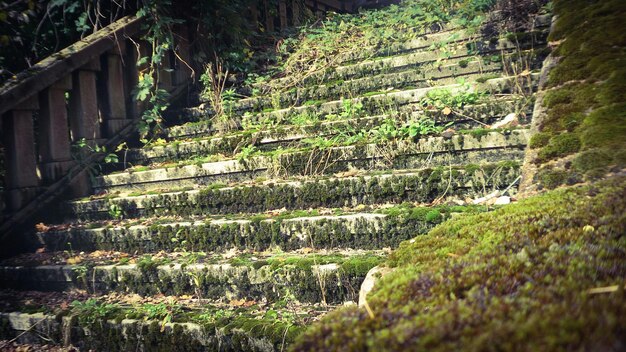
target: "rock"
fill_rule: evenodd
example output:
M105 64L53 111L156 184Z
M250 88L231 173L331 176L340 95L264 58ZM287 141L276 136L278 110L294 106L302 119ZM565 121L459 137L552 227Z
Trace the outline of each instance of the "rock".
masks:
M372 290L375 286L376 282L386 275L393 271L394 269L386 267L377 266L371 269L370 269L366 276L366 277L361 286L359 293L358 307L364 307L366 301L366 297Z
M455 135L456 131L454 129L450 128L447 129L440 135L446 139L450 139Z
M500 195L500 191L498 190L495 191L491 193L486 196L478 198L472 201L473 204L479 204L484 203Z
M503 119L493 124L490 128L493 129L501 128L506 127L513 127L518 126L519 122L515 113L511 113L507 115L506 115Z
M507 196L500 196L502 197L498 197L494 203L494 205L506 205L511 203L511 197Z

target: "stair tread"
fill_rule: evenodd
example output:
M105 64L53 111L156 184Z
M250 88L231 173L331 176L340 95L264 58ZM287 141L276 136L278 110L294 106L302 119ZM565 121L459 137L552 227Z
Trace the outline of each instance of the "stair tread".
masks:
M222 160L199 163L199 159L178 160L175 167L170 166L164 167L159 164L153 164L147 170L143 167L135 168L98 177L95 181L96 187L102 187L128 183L139 184L154 181L212 175L222 175L250 171L254 169L265 169L275 161L275 155L261 153L242 160L226 157ZM398 141L397 149L405 151L397 155L415 155L442 152L457 152L498 148L525 147L527 140L527 129L518 128L508 131L492 130L477 138L469 134L458 134L448 138L434 135L430 136L424 136L415 142L409 141ZM336 151L347 153L351 151L365 151L351 157L348 153L336 160L344 160L380 157L376 141L363 144L339 145L330 147L325 150L329 153ZM310 153L315 148L295 145L281 152L281 156L286 157L293 155ZM456 148L451 148L452 144Z

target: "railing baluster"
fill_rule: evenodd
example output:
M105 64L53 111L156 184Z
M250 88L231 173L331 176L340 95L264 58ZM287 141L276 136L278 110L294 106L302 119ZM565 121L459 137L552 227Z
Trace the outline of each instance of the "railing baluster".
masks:
M288 26L287 9L287 7L286 0L279 0L279 14L281 30L285 30Z
M10 111L3 116L3 137L5 148L6 167L7 208L12 211L17 211L37 195L39 180L37 173L33 119L33 113L39 108L37 96L34 96L16 106Z
M97 143L101 136L99 121L99 114L96 81L96 72L100 70L100 66L99 59L95 59L88 64L73 73L72 90L70 94L69 115L70 113L70 127L72 134L72 140L77 141L84 138L92 144Z
M70 137L65 94L72 88L72 81L71 76L67 76L40 93L39 98L40 113L39 114L39 124L40 128L39 137L39 153L41 157L41 169L44 182L49 184L61 178L69 169L73 164L70 147Z
M180 25L175 27L176 36L175 37L176 51L179 55L176 59L176 67L174 85L187 85L194 82L190 82L191 69L188 65L192 65L188 25Z
M130 121L127 116L126 105L126 93L124 85L124 74L122 64L122 57L125 53L125 46L123 41L119 47L106 53L105 82L106 92L103 103L106 107L106 111L103 118L104 122L105 133L107 137L111 137L115 135L127 125Z

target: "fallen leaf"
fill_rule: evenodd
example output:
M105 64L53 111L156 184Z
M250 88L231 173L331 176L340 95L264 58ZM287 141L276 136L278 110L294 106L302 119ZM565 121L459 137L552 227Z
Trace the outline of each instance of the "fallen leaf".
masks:
M66 262L67 262L68 265L73 265L78 264L82 262L82 258L79 256L73 256L75 257L68 258Z
M445 107L442 111L443 114L447 116L448 114L449 116L452 112L452 111L449 107Z
M39 223L35 225L36 230L39 232L46 232L51 228L43 223Z

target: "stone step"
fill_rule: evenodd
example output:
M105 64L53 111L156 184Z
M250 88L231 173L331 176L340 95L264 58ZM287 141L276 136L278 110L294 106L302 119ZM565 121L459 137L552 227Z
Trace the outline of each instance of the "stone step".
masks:
M271 92L260 96L241 99L231 105L233 111L250 110L260 111L302 105L312 101L327 101L337 97L365 95L391 88L396 89L417 88L454 83L458 79L474 80L485 76L504 75L504 72L512 72L511 66L521 64L520 57L526 67L532 70L539 69L548 52L540 43L529 43L521 48L511 42L508 49L497 47L478 53L467 52L460 54L447 54L443 57L440 51L427 51L355 65L363 71L344 73L351 76L347 78L340 74L324 74L318 81L304 86L299 85L288 90L277 84L279 91L272 92L268 87L264 90ZM544 32L543 37L548 35Z
M145 298L134 296L115 298L107 296L95 296L71 294L50 296L40 292L25 292L14 298L16 291L4 291L0 294L23 306L4 309L0 314L0 339L15 339L17 343L71 345L82 350L111 351L150 351L154 350L185 351L217 350L222 351L281 351L288 347L305 327L336 306L284 304L280 306L251 301L234 301L229 304L223 304L183 297Z
M182 221L177 218L144 219L140 221L127 220L114 223L65 224L51 227L48 231L37 233L37 242L49 251L94 251L99 250L144 253L163 251L198 251L215 252L226 251L234 248L243 251L266 251L274 249L285 251L301 250L310 247L318 249L357 249L368 250L397 247L400 242L426 232L436 225L457 213L482 210L473 206L444 206L426 207L409 204L365 211L359 208L335 209L325 208L303 211L258 214L233 218L199 216Z
M195 187L219 182L227 184L255 179L259 177L271 178L276 177L327 175L354 170L418 169L438 165L464 165L472 163L523 159L523 153L528 141L528 129L520 129L504 132L485 130L477 130L467 134L459 134L449 137L428 137L419 139L415 142L407 140L331 147L327 149L303 146L303 141L293 141L294 147L279 153L271 152L241 159L234 159L198 164L184 165L186 161L180 161L177 167L159 168L143 171L132 170L98 177L94 181L93 187L96 192L108 191L139 192L178 187ZM198 161L191 159L189 163Z
M230 103L227 109L231 115L258 112L268 112L288 108L317 104L338 99L342 97L352 97L367 96L391 90L402 90L449 85L461 80L472 82L488 77L504 77L506 72L513 72L508 61L514 59L507 59L507 65L504 67L498 54L482 57L458 58L424 63L417 67L407 67L399 71L385 73L344 81L338 80L308 87L295 87L287 91L276 92L266 96L246 98ZM544 56L540 56L531 62L525 63L530 70L539 70ZM212 112L208 111L204 114L210 116ZM504 53L507 57L513 54Z
M161 254L157 256L147 255L140 257L123 256L101 259L86 254L69 257L72 263L80 261L78 265L68 264L63 253L57 255L59 264L24 266L0 266L0 283L2 287L21 290L62 291L73 289L82 289L99 294L115 292L138 294L142 296L166 295L171 296L191 295L199 298L226 302L234 300L259 301L274 303L280 300L288 299L303 303L341 304L348 301L353 302L358 301L358 291L368 271L382 261L384 253L360 251L323 252L313 251L305 254L292 252L279 254L257 253L234 254L226 260L224 256L193 252Z
M405 57L415 54L427 54L423 61L431 59L430 55L437 48L446 48L448 52L454 52L460 48L467 49L466 44L475 43L471 48L480 51L487 51L494 48L506 49L515 48L522 38L514 38L505 35L498 38L488 38L479 33L461 28L449 27L440 31L416 34L416 38L403 43L397 43L389 46L373 48L365 48L361 50L349 53L339 61L339 66L324 71L314 72L304 79L300 84L318 83L324 80L347 79L372 70L376 70L385 66L390 67L402 66L402 62L411 61ZM534 36L540 44L544 39L551 22L551 15L542 15L534 18L536 32ZM291 83L289 77L275 79L276 86L287 86Z
M452 43L456 40L464 40L464 37L473 36L480 37L480 35L468 32L464 29L449 25L444 27L441 31L432 31L422 34L417 33L414 39L404 42L391 44L383 47L365 48L361 50L352 52L340 62L346 64L353 63L369 59L375 57L386 57L430 47L434 44L448 43ZM545 28L550 26L551 22L551 15L539 15L534 18L534 28ZM494 22L487 22L483 25L487 25Z
M534 89L539 79L539 73L522 74L522 75L489 79L484 82L461 84L457 83L440 86L396 91L377 92L373 95L325 102L317 102L313 104L245 115L241 119L242 124L250 126L274 126L284 124L304 116L313 116L320 120L330 120L340 118L354 118L366 116L373 116L387 114L391 111L397 111L407 106L412 110L420 110L414 105L421 106L429 92L448 92L453 95L474 92L485 92L493 96L500 95L505 96L518 88L521 81L523 86L530 84ZM203 120L169 128L167 133L170 138L175 138L183 136L188 136L192 133L208 133L213 129L206 114L201 108L188 109L188 113L194 115L192 119ZM360 106L357 112L355 106Z
M245 183L219 188L214 185L197 190L168 192L133 196L110 196L99 199L70 202L66 204L65 214L70 217L88 221L121 217L131 218L170 215L188 216L206 214L255 213L284 208L289 210L322 207L338 207L377 204L391 202L400 203L404 201L428 203L439 197L448 196L472 197L488 189L492 190L504 188L516 180L519 174L519 163L507 161L496 164L487 164L483 165L471 164L464 167L442 166L433 169L409 170L397 170L392 173L368 174L359 176L287 180L281 181L277 179L270 181Z
M387 118L394 118L400 123L415 119L425 118L433 120L442 125L452 123L455 129L469 129L484 126L502 118L509 113L524 111L529 117L532 113L531 107L523 96L517 95L503 96L496 98L482 99L475 104L469 104L447 115L443 114L441 110L425 107L419 102L405 104L379 115L351 117L306 114L294 115L273 125L246 125L246 131L237 131L226 133L220 133L214 130L210 120L205 120L178 125L167 129L165 137L166 144L150 146L138 149L131 149L126 156L129 161L144 163L148 160L161 158L160 154L174 154L192 144L197 143L203 144L208 153L227 153L238 147L253 144L270 144L285 139L293 139L292 135L303 136L335 135L340 131L352 131L379 126ZM217 134L219 137L207 138Z
M269 96L265 96L241 99L232 104L232 111L236 113L241 111L250 112L256 112L276 110L310 104L314 102L331 101L341 97L356 97L390 89L423 88L439 85L452 84L462 78L470 81L485 75L501 74L502 70L502 63L472 58L468 59L454 59L437 66L434 62L425 63L418 67L408 67L399 72L381 73L376 75L344 81L327 82L319 85L297 88L284 92L278 92Z

